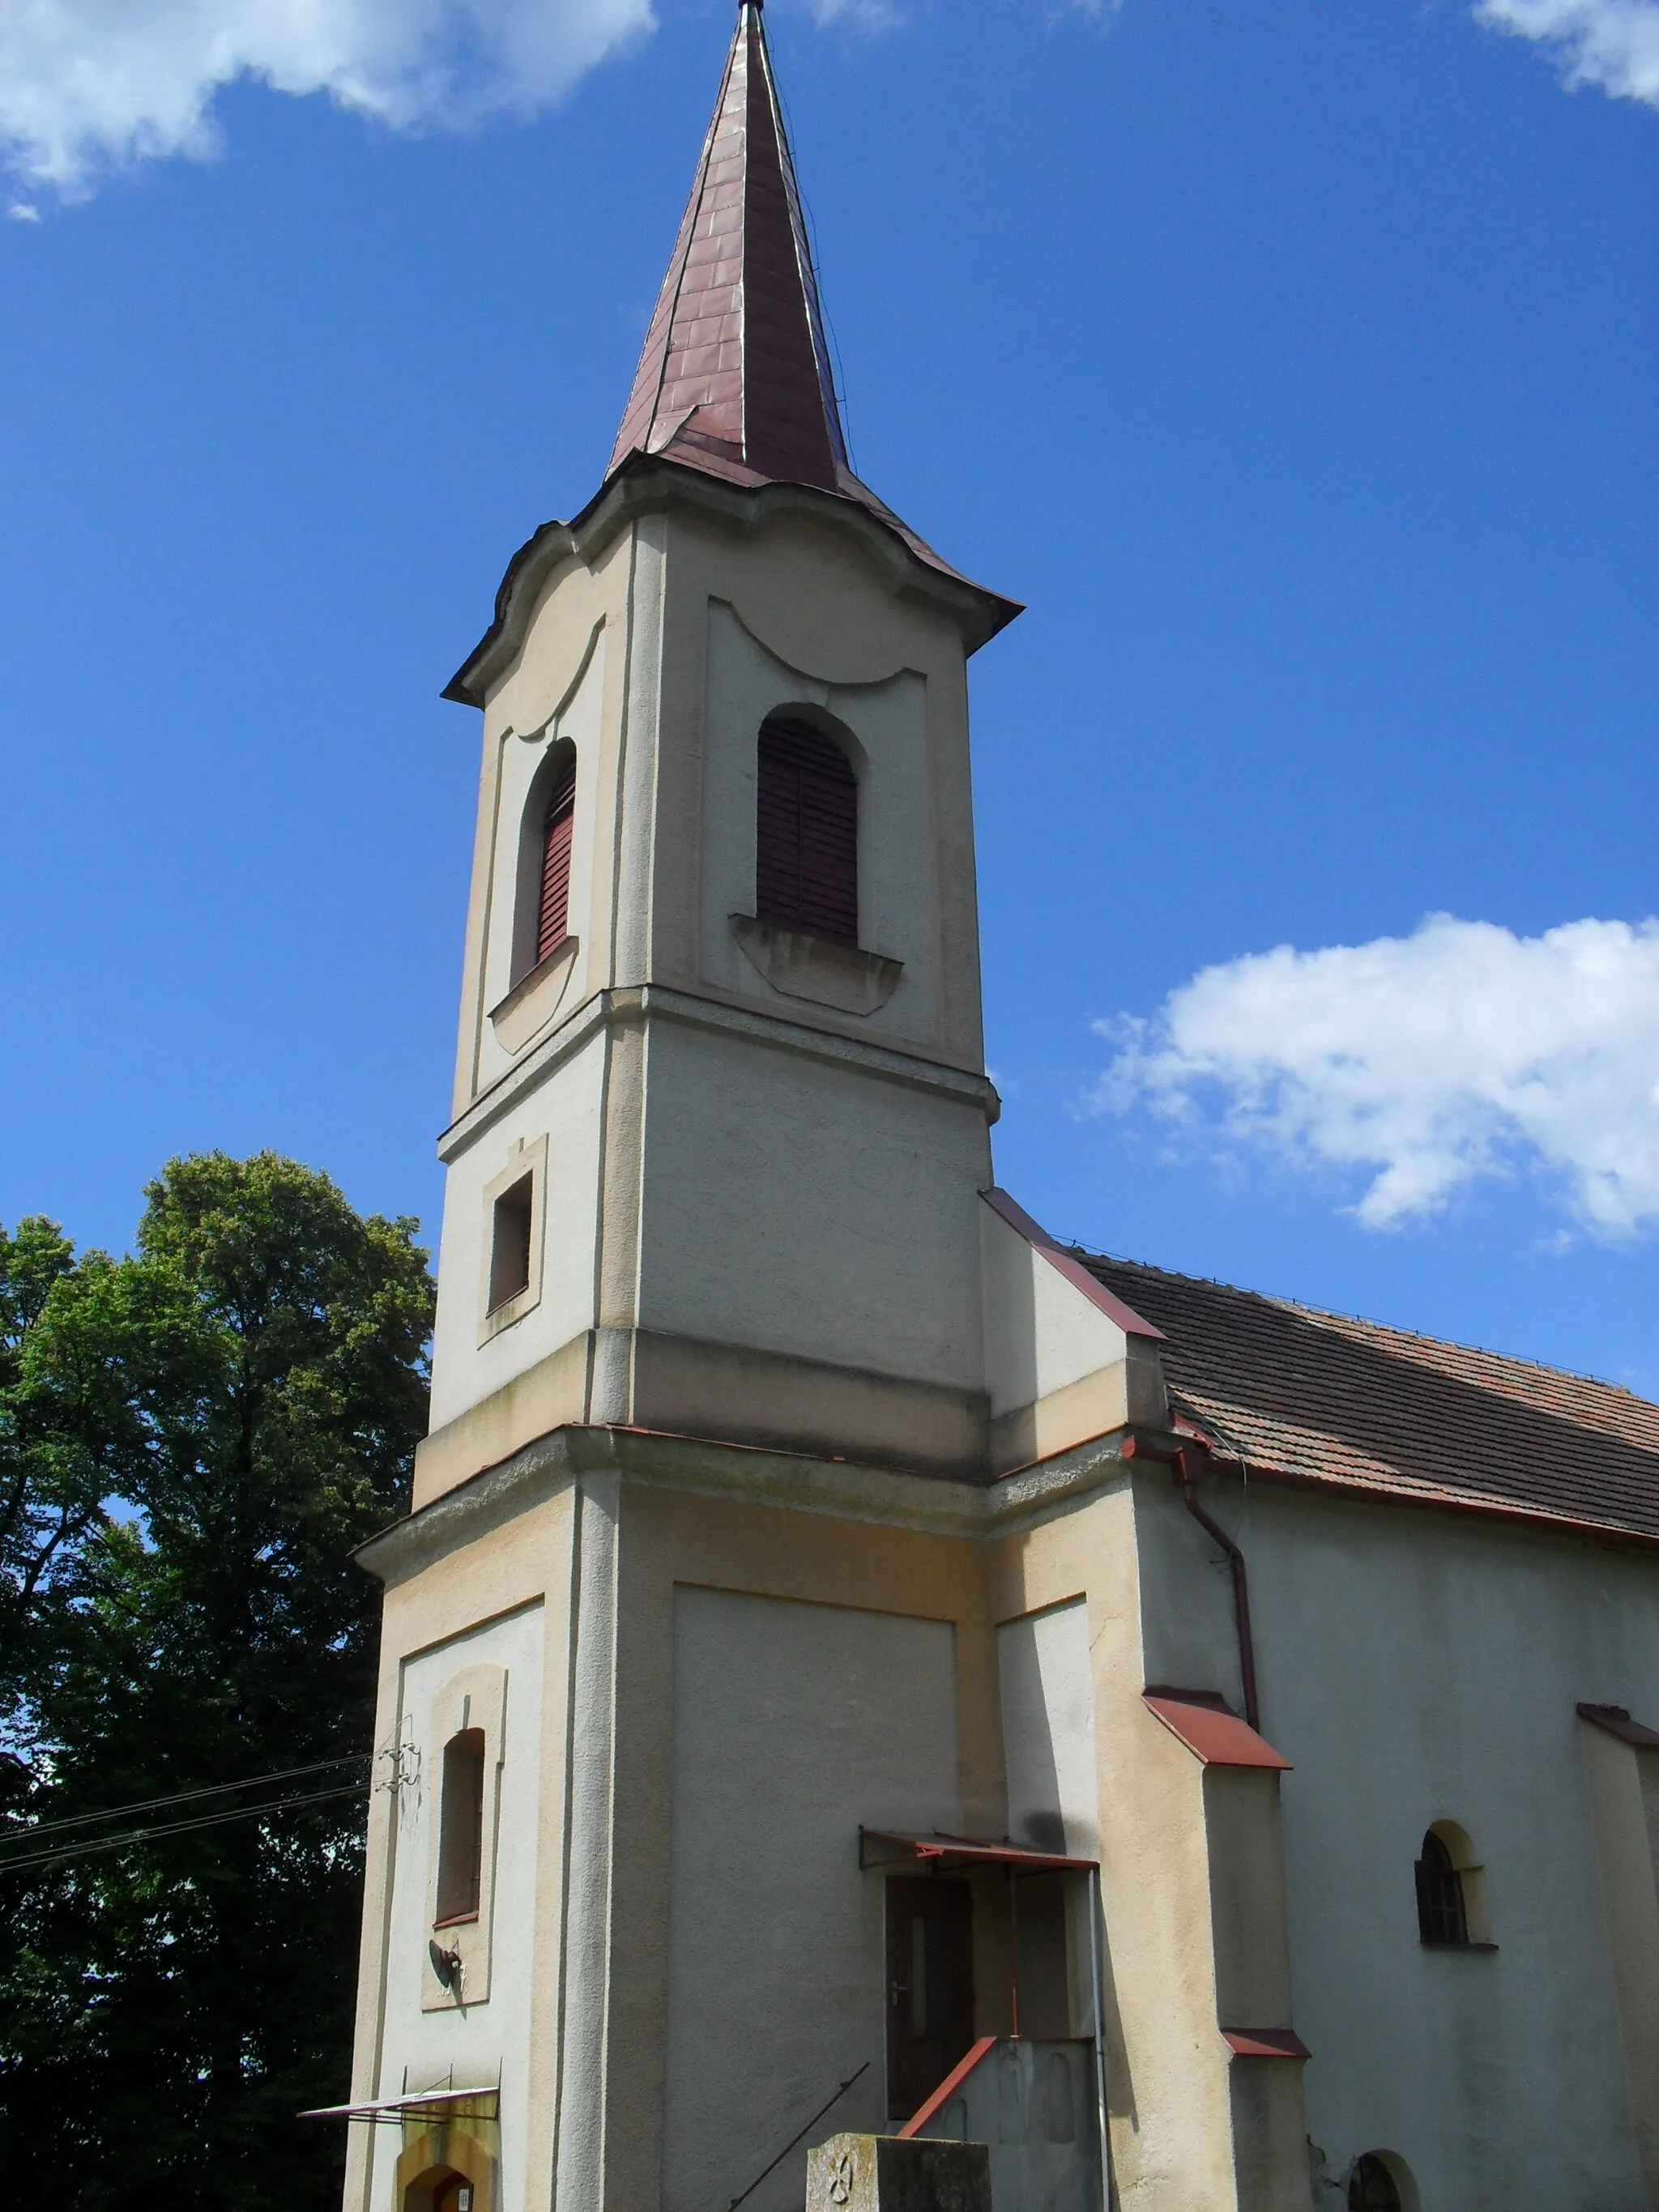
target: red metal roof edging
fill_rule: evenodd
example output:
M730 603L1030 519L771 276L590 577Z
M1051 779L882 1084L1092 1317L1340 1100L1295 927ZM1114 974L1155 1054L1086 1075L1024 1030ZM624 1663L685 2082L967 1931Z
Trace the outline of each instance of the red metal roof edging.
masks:
M1152 1342L1166 1342L1165 1334L1145 1320L1091 1273L1073 1255L1061 1247L1006 1192L994 1186L981 1191L981 1198L1067 1279L1083 1296L1129 1335Z
M1274 2058L1306 2060L1312 2055L1298 2035L1291 2029L1222 2029L1224 2039L1236 2055Z
M1290 1771L1292 1765L1244 1721L1232 1713L1215 1693L1147 1689L1143 1693L1143 1703L1173 1735L1205 1765Z
M995 2046L998 2039L991 2035L977 2039L966 2054L912 2117L897 2131L898 2140L912 2140L950 2098L958 2086Z
M952 1861L1024 1867L1031 1871L1096 1871L1097 1861L1036 1850L1003 1841L988 1841L933 1833L924 1837L860 1827L860 1869L866 1871L909 1864ZM886 1856L872 1855L868 1844L900 1847Z

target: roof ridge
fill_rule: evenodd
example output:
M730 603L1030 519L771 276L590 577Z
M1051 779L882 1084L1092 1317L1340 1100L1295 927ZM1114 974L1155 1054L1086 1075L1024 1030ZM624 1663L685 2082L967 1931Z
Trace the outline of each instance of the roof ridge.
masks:
M1224 1291L1314 1319L1370 1330L1445 1351L1455 1351L1572 1382L1589 1383L1631 1400L1635 1405L1652 1407L1658 1403L1623 1384L1595 1374L1452 1338L1442 1338L1370 1316L1316 1306L1216 1278L1189 1274L1124 1256L1097 1252L1074 1242L1062 1247L1085 1265L1095 1260L1175 1281Z

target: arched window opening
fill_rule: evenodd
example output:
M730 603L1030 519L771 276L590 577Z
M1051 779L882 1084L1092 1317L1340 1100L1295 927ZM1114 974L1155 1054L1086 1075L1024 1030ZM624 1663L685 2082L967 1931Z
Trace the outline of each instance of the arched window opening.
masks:
M1405 2212L1401 2191L1388 2163L1377 2154L1365 2154L1356 2161L1349 2179L1347 2196L1348 2212Z
M855 773L845 753L828 735L805 720L785 715L769 717L759 733L757 857L757 918L763 922L850 945L858 944L858 788Z
M1445 1839L1432 1827L1424 1836L1422 1853L1415 1866L1419 1936L1423 1943L1443 1946L1468 1946L1470 1941L1468 1911L1462 1876Z
M482 1885L485 1769L485 1735L483 1729L469 1728L452 1737L444 1747L440 1800L440 1828L435 1924L440 1928L477 1917Z
M538 965L562 946L568 935L568 908L575 787L575 762L573 755L556 770L547 799L541 830L539 886L533 966Z

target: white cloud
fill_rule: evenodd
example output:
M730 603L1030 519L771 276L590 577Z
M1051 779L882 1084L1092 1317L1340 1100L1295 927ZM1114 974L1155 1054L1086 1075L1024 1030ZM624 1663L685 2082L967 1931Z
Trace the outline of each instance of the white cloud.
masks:
M8 166L32 184L70 195L84 191L101 169L149 158L210 155L216 143L211 106L218 88L244 76L293 95L325 92L338 103L398 127L464 124L494 112L527 113L562 95L590 67L655 26L652 0L0 0L0 142Z
M22 222L38 224L41 220L39 209L32 204L15 201L6 208L6 216L9 220Z
M1571 85L1595 84L1613 95L1659 105L1659 6L1655 0L1480 0L1474 11L1478 20L1494 28L1541 42L1554 51Z
M1101 1109L1127 1111L1139 1102L1206 1135L1265 1143L1297 1166L1358 1170L1370 1178L1356 1210L1365 1226L1387 1229L1434 1212L1476 1179L1540 1166L1561 1189L1571 1214L1592 1233L1615 1239L1659 1224L1659 924L1582 920L1524 939L1499 927L1431 915L1409 937L1304 952L1285 946L1206 969L1171 994L1154 1021L1097 1024L1121 1048L1091 1102Z

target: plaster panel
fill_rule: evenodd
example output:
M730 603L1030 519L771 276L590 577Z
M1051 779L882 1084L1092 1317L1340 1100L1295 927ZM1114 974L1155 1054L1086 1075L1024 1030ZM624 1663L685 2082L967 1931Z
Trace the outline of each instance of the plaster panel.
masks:
M433 1356L432 1427L435 1431L592 1326L606 1039L599 1033L483 1132L453 1160L447 1176ZM525 1317L480 1345L478 1338L485 1243L490 1231L485 1190L509 1164L516 1140L529 1145L544 1138L547 1146L540 1299Z
M532 787L550 750L561 745L574 746L576 778L568 908L568 927L579 945L556 1002L547 1006L542 1030L578 1008L603 971L602 946L593 944L594 859L607 810L602 791L603 753L600 741L606 678L606 630L597 626L582 644L568 696L548 710L548 720L525 729L505 724L495 739L501 755L493 793L487 907L480 989L483 1018L478 1038L477 1087L482 1091L511 1066L519 1053L507 1048L487 1017L521 978L515 966L515 943L521 933L523 902L539 896L539 820L531 821ZM533 868L525 866L526 842L535 848ZM518 1046L523 1050L539 1030Z
M1577 1701L1616 1703L1659 1722L1659 1594L1650 1559L1441 1516L1257 1489L1243 1534L1251 1568L1264 1730L1295 1766L1281 1787L1297 2025L1315 2055L1306 2071L1310 2132L1337 2183L1358 2152L1382 2147L1404 2156L1428 2206L1522 2202L1533 2212L1633 2212L1646 2203L1625 2079ZM1412 1865L1434 1820L1457 1821L1483 1863L1494 1952L1425 1950L1418 1941Z
M609 893L611 872L605 862L614 810L605 794L614 780L615 727L620 719L623 655L595 647L603 632L624 630L632 559L631 536L626 533L606 548L590 569L574 559L561 561L542 588L520 653L490 695L483 718L482 763L466 926L454 1103L457 1115L479 1092L485 1048L498 1053L487 1015L503 993L488 988L499 967L495 941L505 911L497 897L500 875L516 841L517 809L504 809L503 777L522 787L529 779L516 755L541 751L541 743L526 744L514 732L543 732L561 714L574 712L576 694L598 659L603 669L603 704L584 700L570 733L586 755L588 788L597 805L590 855L594 876L582 909L572 908L572 923L595 975L604 973L608 951L605 932L594 929L595 904ZM599 744L587 726L591 704L599 717Z
M877 1034L934 1042L939 1033L938 975L939 896L925 678L903 667L880 682L857 686L836 685L786 661L746 629L730 607L715 601L709 605L702 845L701 963L706 980L800 1019L800 1003L773 989L744 957L730 925L730 916L756 913L756 836L758 732L768 714L802 704L819 708L847 732L859 784L859 942L864 949L903 962L902 973L892 997L859 1024Z
M545 1629L542 1607L536 1603L430 1648L402 1664L398 1724L409 1780L399 1789L392 1840L382 2043L375 2095L386 2098L434 2084L484 2085L501 2079L501 2150L503 2212L518 2212L526 2195L524 2116L527 2107L540 1807L543 1669ZM422 2009L432 1971L428 1958L429 1871L442 1746L431 1739L434 1699L465 1669L483 1667L504 1669L502 1754L496 1781L491 1974L488 2001L438 2011ZM392 2201L392 2178L399 2146L396 2130L375 2130L369 2203L378 2212L401 2212Z
M1034 1402L1126 1359L1129 1344L1124 1332L988 1205L980 1208L984 1296L987 1381L994 1417Z
M885 2052L882 1883L858 1870L859 1825L924 1830L959 1828L954 1636L949 1624L684 1587L676 1592L664 2212L696 2212L732 2201L846 2077L867 2060L878 2088ZM802 2201L805 2148L792 2155L749 2201L757 2212L785 2212Z
M1099 1823L1092 1683L1086 1601L1079 1599L1001 1626L998 1632L1002 1722L1008 1791L1008 1832L1014 1841L1085 1858L1097 1856Z
M1134 1475L990 1547L990 1600L998 1617L1066 1611L1085 1592L1103 1922L1108 2088L1116 2195L1123 2205L1158 2212L1191 2205L1229 2212L1237 2205L1228 2054L1217 2023L1209 1863L1201 1765L1145 1709L1146 1610L1166 1597L1144 1583L1146 1487ZM1193 1592L1178 1589L1178 1601L1191 1604Z
M675 1334L720 1340L978 1391L981 1386L977 1190L989 1176L988 1142L981 1111L904 1085L753 1042L741 1045L695 1030L658 1024L650 1030L640 1249L641 1326Z

